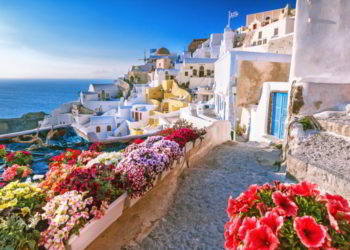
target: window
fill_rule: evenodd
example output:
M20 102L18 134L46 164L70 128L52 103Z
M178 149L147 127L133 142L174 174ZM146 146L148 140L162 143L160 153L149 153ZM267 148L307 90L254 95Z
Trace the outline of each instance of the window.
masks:
M207 70L207 76L210 76L211 74L211 70Z
M199 77L204 77L204 71L205 73L204 69L204 66L200 66L199 69Z
M256 42L253 42L253 46L256 46Z
M188 76L188 72L186 70L185 72L185 76Z
M264 39L263 42L263 44L266 44L267 43L267 39Z
M107 127L107 131L112 131L112 129L111 125L108 125Z
M195 68L193 71L193 76L197 76L197 70Z
M254 24L253 26L253 30L255 30L257 28L257 24Z
M174 78L175 77L171 75L170 78L170 80L173 80Z
M101 96L99 93L98 96L99 100Z
M275 28L274 31L274 36L278 36L278 28Z
M98 125L96 128L96 133L100 133L101 131L100 127Z
M261 30L258 34L258 39L261 39L262 37L262 32Z
M258 43L258 45L261 45L262 44L262 40L259 40Z
M190 69L193 69L193 66L190 66Z

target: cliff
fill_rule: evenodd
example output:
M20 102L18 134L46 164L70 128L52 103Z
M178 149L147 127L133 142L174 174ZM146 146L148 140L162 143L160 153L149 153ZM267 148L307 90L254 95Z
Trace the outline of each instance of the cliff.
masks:
M4 134L11 133L28 130L37 128L39 125L39 121L43 120L45 115L47 115L43 112L35 112L31 113L28 113L23 115L19 118L0 119L0 134Z

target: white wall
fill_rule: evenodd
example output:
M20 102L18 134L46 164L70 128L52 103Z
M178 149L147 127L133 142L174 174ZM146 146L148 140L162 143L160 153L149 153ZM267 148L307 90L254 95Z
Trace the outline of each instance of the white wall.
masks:
M291 68L290 81L297 80L324 83L350 83L350 65L349 61L350 55L350 34L349 30L350 24L350 0L326 0L310 1L311 4L304 0L297 0L297 7L293 54L293 58Z

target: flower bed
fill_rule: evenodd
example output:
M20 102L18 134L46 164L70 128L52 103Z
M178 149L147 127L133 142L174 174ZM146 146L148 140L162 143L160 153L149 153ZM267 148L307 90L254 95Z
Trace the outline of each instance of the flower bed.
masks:
M0 205L0 236L8 232L12 234L0 238L0 249L8 249L57 249L64 249L68 247L72 249L84 249L91 242L122 214L123 209L134 204L161 179L168 173L184 154L184 149L176 141L168 140L162 136L153 136L143 140L136 140L122 152L100 152L103 146L98 144L84 151L68 149L63 153L52 158L49 164L49 169L42 181L36 184L13 181L17 179L21 181L30 174L31 154L24 153L24 151L10 153L3 150L7 166L3 178L8 182L0 191L1 198ZM193 141L197 138L188 129L184 132L172 132L184 135L185 141ZM14 237L17 232L22 232L21 237ZM29 163L25 165L16 165L15 162Z
M348 202L342 196L326 194L322 195L313 184L306 182L287 186L275 181L274 185L266 184L262 186L254 185L238 197L234 199L231 196L228 201L228 211L229 220L225 226L225 249L335 249L350 249L350 208Z

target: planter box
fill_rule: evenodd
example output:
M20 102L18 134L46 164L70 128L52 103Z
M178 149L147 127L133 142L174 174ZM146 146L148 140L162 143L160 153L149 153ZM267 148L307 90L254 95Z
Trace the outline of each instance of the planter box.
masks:
M159 181L162 181L170 172L171 174L172 169L168 168L170 169L168 169L160 174L159 177ZM174 168L174 165L173 166Z
M127 194L124 193L116 200L110 205L105 214L102 218L98 219L94 219L89 222L85 227L81 229L79 235L74 235L69 239L67 248L70 250L83 250L102 233L115 221L121 216L124 208L124 204L127 198Z
M187 142L185 146L185 151L186 153L190 151L193 147L193 144L195 143L191 142Z
M126 199L124 209L129 208L130 208L136 204L147 192L151 190L150 188L144 195L136 198L131 198L129 197ZM153 182L153 187L156 186L159 178L159 175Z

